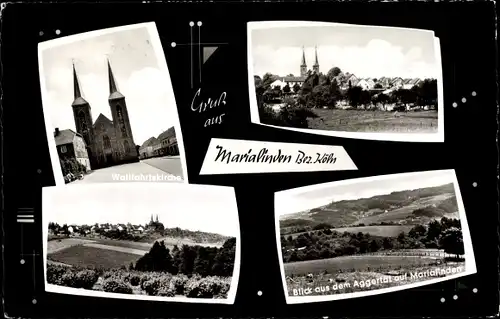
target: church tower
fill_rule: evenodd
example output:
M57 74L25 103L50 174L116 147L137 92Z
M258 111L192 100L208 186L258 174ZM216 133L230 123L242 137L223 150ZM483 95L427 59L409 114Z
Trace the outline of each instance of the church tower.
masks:
M300 76L303 77L307 76L307 66L305 56L305 51L303 46L303 52L302 59L300 67Z
M317 73L318 75L319 73L319 64L317 51L317 47L315 45L315 62L313 66L313 71Z
M73 62L74 100L72 104L73 112L75 123L77 133L81 134L86 144L91 167L95 165L95 162L93 154L94 146L94 138L93 121L92 117L90 104L83 98L82 92L76 70Z
M112 119L116 134L116 141L119 150L119 154L116 160L118 162L134 162L138 161L138 155L131 128L129 116L125 100L125 96L118 91L118 88L108 59L107 63L108 67L109 88L110 94L108 101L111 109Z

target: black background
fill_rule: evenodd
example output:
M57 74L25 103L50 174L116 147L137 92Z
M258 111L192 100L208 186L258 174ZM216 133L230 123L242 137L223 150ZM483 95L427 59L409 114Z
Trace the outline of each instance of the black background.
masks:
M2 76L4 207L4 286L5 310L8 316L88 317L172 317L285 316L289 317L318 316L459 316L492 315L498 312L497 164L498 160L496 141L497 125L496 56L494 2L442 3L307 2L291 3L171 3L150 4L9 4L2 12ZM237 296L234 305L203 305L90 298L44 293L41 254L20 264L20 251L41 253L41 187L55 185L44 126L37 59L37 43L55 38L100 29L150 21L155 21L161 38L175 93L184 139L190 183L228 185L236 188L240 219L242 259ZM477 274L439 284L376 296L329 302L286 306L279 268L274 231L273 192L285 189L350 178L405 172L451 168L456 170L466 211L477 264ZM405 143L368 141L325 137L268 128L250 123L246 47L246 21L287 20L318 21L416 28L434 30L441 43L444 90L445 125L445 143ZM343 145L358 167L358 171L336 172L203 176L198 175L211 137L333 145ZM202 21L202 42L224 42L202 68L202 96L218 97L222 91L227 91L227 105L202 114L190 111L191 98L200 86L196 68L193 89L190 84L190 46L171 47L171 42L189 43L189 21ZM22 234L16 216L18 207L34 207L36 223L23 226ZM226 113L223 124L204 128L204 120L222 113ZM193 32L196 40L198 29L195 25ZM459 102L465 96L467 103ZM458 108L451 107L456 100Z

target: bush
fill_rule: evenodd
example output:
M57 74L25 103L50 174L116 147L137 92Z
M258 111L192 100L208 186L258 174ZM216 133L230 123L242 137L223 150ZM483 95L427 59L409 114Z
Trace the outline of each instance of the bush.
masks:
M47 267L47 282L50 284L61 285L63 284L61 280L62 276L69 271L69 267L48 264Z
M171 290L170 288L170 284L171 276L155 276L155 277L146 281L145 281L141 284L141 288L149 295L154 296L159 295L160 292L164 292Z
M229 290L230 284L227 280L221 279L223 278L212 276L214 277L207 277L200 279L195 279L191 278L188 282L185 289L185 296L193 298L226 298Z
M142 279L139 275L132 275L130 278L130 284L133 286L139 286L141 282L141 278Z
M60 278L60 284L69 287L75 288L92 289L99 277L98 273L94 270L90 269L85 269L74 272L70 270L63 274Z
M173 291L176 294L184 295L185 286L186 285L188 281L188 277L184 275L177 275L172 278L170 282L170 287Z
M103 286L103 290L106 292L118 293L127 294L132 294L132 287L126 283L122 281L114 279L107 279L106 281L105 279Z

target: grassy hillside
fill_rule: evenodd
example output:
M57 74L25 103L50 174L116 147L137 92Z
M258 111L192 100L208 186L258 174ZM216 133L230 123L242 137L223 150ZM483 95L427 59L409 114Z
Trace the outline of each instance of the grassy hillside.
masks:
M329 224L333 227L343 227L362 224L366 225L387 222L397 223L403 220L407 220L414 217L431 219L440 217L457 212L458 208L453 183L440 186L394 192L389 194L373 196L374 197L351 200L344 200L332 203L306 211L283 216L279 223L282 228L301 227L313 227L320 223L325 223Z

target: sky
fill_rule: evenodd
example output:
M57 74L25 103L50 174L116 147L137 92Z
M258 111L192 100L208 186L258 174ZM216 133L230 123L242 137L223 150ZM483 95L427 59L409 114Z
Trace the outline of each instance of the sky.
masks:
M262 77L267 72L282 76L290 74L300 75L300 68L303 45L306 52L306 62L309 70L314 63L314 47L317 46L320 71L326 74L332 67L338 67L344 72L352 73L359 77L372 77L433 78L437 78L437 68L440 63L436 64L434 45L434 37L433 32L408 29L385 28L379 27L345 26L329 26L289 27L258 29L252 31L251 36L254 74Z
M42 58L48 103L44 107L44 111L49 113L49 117L54 128L76 130L71 105L74 99L72 64L73 60L78 75L83 96L90 104L94 123L100 113L112 120L110 108L108 103L109 91L107 61L108 56L120 92L125 96L135 144L139 145L152 136L156 136L176 123L175 100L170 88L168 74L162 70L155 53L154 44L160 44L159 39L152 41L147 27L143 27L119 31L81 40L78 35L69 37L76 41L45 49L42 53Z
M44 187L42 201L45 221L63 224L91 225L97 223L123 223L142 224L149 223L152 214L158 214L160 221L168 228L177 227L194 231L200 231L216 233L228 236L237 236L239 229L238 211L233 189L228 187L208 187L204 185L176 185L161 183L145 183L139 187L136 183L105 183L88 185L75 185L71 187Z
M397 191L410 190L428 187L438 186L448 184L454 182L454 176L453 172L447 171L430 171L406 176L399 176L391 177L382 181L376 179L343 185L335 185L335 183L328 183L313 189L298 189L287 192L285 191L276 194L276 211L279 216L298 212L322 206L334 201L349 200L363 198L369 198L373 196L387 194Z

